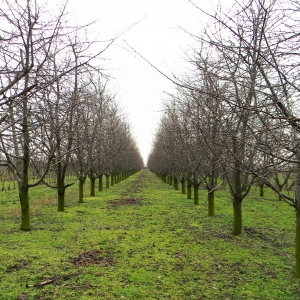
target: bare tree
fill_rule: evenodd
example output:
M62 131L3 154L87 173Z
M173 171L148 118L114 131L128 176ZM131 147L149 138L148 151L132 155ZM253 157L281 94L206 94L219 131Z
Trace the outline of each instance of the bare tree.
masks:
M51 119L44 117L49 114L45 109L46 105L54 99L53 94L54 90L62 96L59 90L66 77L73 72L74 78L79 69L91 63L93 59L105 50L107 46L96 54L87 54L90 43L83 42L84 46L80 48L81 53L86 53L79 58L77 48L79 41L71 42L70 36L77 36L79 31L86 28L67 26L67 21L66 7L62 5L62 9L54 14L46 9L46 5L42 6L35 1L13 1L1 0L0 17L1 22L0 37L1 41L0 48L0 121L2 164L8 166L18 182L22 218L21 223L21 230L30 230L29 199L28 192L29 188L34 187L42 181L50 166L51 161L55 158L58 163L58 143L54 138L53 131L48 131L51 127ZM38 176L36 182L29 184L30 171L36 169ZM69 98L75 99L76 90L74 86L72 98L69 93ZM35 166L36 163L42 161L43 169ZM69 54L73 52L73 60ZM61 114L55 117L62 118Z

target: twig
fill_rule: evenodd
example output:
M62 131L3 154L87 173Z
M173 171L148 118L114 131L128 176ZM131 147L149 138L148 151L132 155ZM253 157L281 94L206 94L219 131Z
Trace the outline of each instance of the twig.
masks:
M45 281L33 284L26 284L27 289L28 288L33 287L41 287L50 284L54 284L59 283L60 280L66 280L70 278L71 277L81 274L83 272L77 272L75 273L74 273L63 275L54 276L50 279Z

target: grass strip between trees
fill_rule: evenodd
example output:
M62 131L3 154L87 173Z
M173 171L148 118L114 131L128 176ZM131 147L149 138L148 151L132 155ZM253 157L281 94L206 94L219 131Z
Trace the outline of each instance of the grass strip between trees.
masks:
M77 190L70 189L65 213L56 213L55 197L50 190L40 186L32 191L37 197L32 196L32 230L28 232L19 231L19 219L16 212L18 205L12 198L1 200L0 206L1 232L0 299L183 299L299 299L300 291L299 280L294 277L294 212L284 203L277 200L272 192L263 199L258 198L259 191L254 189L243 204L244 229L241 236L231 236L232 218L232 205L228 190L219 191L216 195L216 217L207 217L206 198L205 191L199 191L201 201L200 206L194 207L193 202L161 181L148 170L143 170L128 179L92 197L85 197L83 204L76 204Z

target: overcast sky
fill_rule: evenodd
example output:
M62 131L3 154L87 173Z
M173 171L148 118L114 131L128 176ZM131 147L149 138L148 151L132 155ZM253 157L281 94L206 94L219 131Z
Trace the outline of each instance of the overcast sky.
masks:
M106 65L107 71L113 78L110 84L111 91L117 94L117 99L127 115L130 122L133 134L136 140L145 163L150 152L155 130L160 119L163 99L167 99L165 92L171 91L172 84L130 49L126 44L124 40L132 47L163 72L169 76L173 73L177 75L184 71L184 51L190 48L193 43L192 38L179 27L181 27L189 32L196 33L201 32L205 19L195 7L187 0L74 0L69 0L68 11L72 11L73 19L78 23L91 21L95 19L100 19L92 29L100 35L101 40L110 39L135 23L140 22L124 33L104 55L109 61ZM194 0L204 9L211 10L215 1L203 0Z

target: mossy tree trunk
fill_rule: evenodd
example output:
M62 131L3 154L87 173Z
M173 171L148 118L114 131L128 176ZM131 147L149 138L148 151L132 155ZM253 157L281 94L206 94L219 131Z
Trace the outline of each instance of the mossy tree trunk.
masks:
M209 189L207 198L208 200L208 216L215 216L214 198L215 190L214 192L215 186L215 174L214 165L211 167L213 168L211 173L209 176Z
M215 212L214 197L214 192L212 189L212 191L208 193L208 216L215 216Z
M19 196L21 207L21 224L20 229L24 231L29 231L30 229L30 218L29 199L29 190L28 186L20 186L19 184Z
M106 179L106 188L109 188L109 176L111 175L107 174L105 175Z
M99 182L98 183L98 191L103 191L103 175L100 175L98 178Z
M200 183L199 183L197 178L194 174L194 185L193 183L194 189L194 205L198 205L200 204L199 201L199 189Z
M192 175L188 174L187 183L187 199L192 199L192 189L191 176Z
M178 182L178 178L176 177L174 177L174 186L175 190L178 190L179 189Z
M182 190L182 194L185 194L186 192L185 179L183 176L181 180L181 185L182 189L180 190Z
M90 176L90 196L93 196L91 197L95 196L95 186L96 178L92 176Z
M114 174L111 174L111 186L114 186Z
M296 212L296 236L295 253L296 263L295 272L295 276L298 278L300 278L300 211L299 207L297 207Z
M83 198L84 194L83 191L84 185L86 178L85 176L80 176L78 180L79 180L79 203L83 203Z
M58 206L57 211L60 212L64 212L65 208L65 182L66 166L64 166L62 162L58 162L57 165L57 192Z
M242 222L242 211L241 207L242 205L242 201L238 199L235 199L233 202L234 219L233 222L233 229L232 231L233 235L237 235L241 234Z
M264 184L262 181L259 185L260 190L259 188L260 192L260 197L264 197Z
M28 184L29 172L29 163L30 157L29 148L25 146L26 151L25 149L23 156L23 174L18 186L19 188L19 198L21 206L21 224L20 229L24 231L29 231L30 229L30 216L29 195L29 188Z
M29 195L29 176L30 154L30 147L29 149L30 141L29 130L28 119L27 115L28 109L27 96L23 103L23 115L24 113L22 124L22 130L24 139L23 148L23 153L22 162L18 165L21 166L21 174L20 178L18 182L19 192L19 198L21 206L21 224L20 229L24 231L30 231L30 218ZM27 86L29 78L30 77L26 76L26 86ZM19 154L18 151L17 149L17 154ZM14 146L18 147L17 145Z
M241 166L239 162L235 162L234 177L234 187L235 189L233 193L232 192L233 208L234 217L233 224L233 229L232 231L233 235L237 235L241 234L242 222L242 212L241 207L242 201L242 197L241 176L241 170L240 168Z
M296 164L296 168L295 189L295 198L296 218L296 231L295 256L296 260L295 275L298 278L300 278L300 150L297 150L296 154L296 158L298 162Z
M199 186L198 184L194 184L194 205L199 205Z
M65 189L63 188L64 189L59 189L57 190L58 200L58 212L64 212L65 208Z

